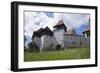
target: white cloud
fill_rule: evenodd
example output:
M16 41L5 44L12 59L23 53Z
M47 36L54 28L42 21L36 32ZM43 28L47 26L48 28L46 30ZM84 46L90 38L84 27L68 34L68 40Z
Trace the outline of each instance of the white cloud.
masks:
M53 27L58 21L63 19L65 25L67 26L68 30L70 29L79 28L81 25L86 24L88 23L89 15L83 14L85 15L81 14L76 14L62 13L54 13L54 17L51 18L46 15L45 13L41 12L25 12L25 35L27 35L31 37L32 37L34 31L37 31L38 29L47 27L48 26L53 32ZM36 23L39 22L41 23L37 25Z
M40 29L40 28L44 28L48 26L53 32L53 27L56 22L57 24L58 16L59 18L59 13L55 13L55 16L51 18L47 16L47 15L42 12L25 12L25 35L27 35L31 37L32 37L34 31L36 31ZM38 22L40 21L40 24L38 25L34 24Z
M68 30L78 28L83 25L88 25L89 19L89 14L70 14L64 13L63 16L63 20L68 29Z

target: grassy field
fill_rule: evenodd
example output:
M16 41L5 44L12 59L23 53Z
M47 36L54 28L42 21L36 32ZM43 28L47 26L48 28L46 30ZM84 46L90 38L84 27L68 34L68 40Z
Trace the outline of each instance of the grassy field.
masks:
M40 52L42 53L37 52L39 53L34 53L25 51L24 54L24 61L42 61L46 60L44 61L49 60L63 60L76 59L85 59L90 58L90 49L88 48L76 48L70 49L72 48L68 49L68 48L64 50L54 51L47 51L49 52L45 51L47 52Z

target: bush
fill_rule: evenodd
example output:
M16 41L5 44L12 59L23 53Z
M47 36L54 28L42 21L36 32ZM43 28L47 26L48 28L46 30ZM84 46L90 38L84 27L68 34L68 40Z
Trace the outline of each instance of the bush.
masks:
M57 44L56 46L56 50L61 50L62 48L60 44Z
M26 52L30 50L26 47L24 47L24 51Z
M28 44L29 50L31 52L38 52L39 50L37 45L33 42L32 42Z

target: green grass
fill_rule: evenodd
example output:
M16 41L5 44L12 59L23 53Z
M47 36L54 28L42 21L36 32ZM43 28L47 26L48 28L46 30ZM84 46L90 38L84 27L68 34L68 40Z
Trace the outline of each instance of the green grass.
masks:
M53 51L47 51L39 53L38 51L38 53L34 53L33 51L33 53L31 52L25 51L24 56L24 61L43 61L46 60L44 61L49 60L64 60L77 59L85 59L90 58L90 49L88 48L72 48L74 49L70 48L68 49L67 47L65 50Z

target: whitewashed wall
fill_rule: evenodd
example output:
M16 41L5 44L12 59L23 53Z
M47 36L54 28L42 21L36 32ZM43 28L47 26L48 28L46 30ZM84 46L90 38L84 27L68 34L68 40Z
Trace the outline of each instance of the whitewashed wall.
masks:
M76 35L78 36L66 35L68 36L64 36L64 43L65 47L71 46L75 46L79 47L77 46L82 47L89 47L90 43L90 38L89 37L87 38L84 36L82 36L78 35L80 36Z
M36 44L38 47L39 49L41 46L41 38L37 37L34 37L33 40Z
M44 35L42 36L44 36L43 43L43 47L42 48L46 49L47 48L52 49L56 47L57 43L57 42L54 36ZM39 49L41 47L42 43L42 41L40 37L34 37L33 40L36 44L38 47Z
M60 44L63 48L64 44L64 41L63 43L64 39L64 31L65 33L64 29L58 29L54 31L54 36L56 39L58 44Z

